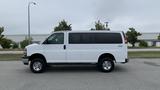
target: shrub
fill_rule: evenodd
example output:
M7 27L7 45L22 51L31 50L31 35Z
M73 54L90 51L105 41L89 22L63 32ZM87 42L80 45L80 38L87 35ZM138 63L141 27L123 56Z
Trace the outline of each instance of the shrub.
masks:
M160 39L160 33L157 38L159 41Z
M148 47L148 43L146 41L142 40L139 42L139 46L142 47Z
M21 48L25 48L28 44L29 45L28 41L29 43L28 39L26 39L20 42Z
M18 48L18 43L14 42L12 42L12 47L13 49Z
M25 38L26 39L20 42L21 48L25 48L28 44L29 46L29 39ZM32 38L30 40L32 43Z

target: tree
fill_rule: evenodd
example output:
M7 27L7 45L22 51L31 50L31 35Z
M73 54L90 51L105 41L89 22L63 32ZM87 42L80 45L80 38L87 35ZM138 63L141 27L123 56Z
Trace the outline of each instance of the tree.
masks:
M0 27L0 44L2 47L3 48L10 48L11 46L12 40L5 38L3 34L2 34L4 31L4 27Z
M157 38L159 41L160 39L160 33Z
M126 34L127 35L128 41L131 45L132 43L132 47L135 47L135 43L138 42L138 36L142 35L133 28L129 28L129 32L128 30Z
M1 46L4 48L10 48L12 43L12 40L6 38L2 38L1 41Z
M60 22L59 21L59 25L54 28L54 31L71 31L72 29L71 24L67 24L67 21L63 20Z
M4 30L4 27L0 27L0 45L2 42L3 37L4 39L4 35L2 34Z
M106 22L106 25L101 23L99 19L96 23L95 21L95 28L91 28L91 30L109 30L107 31L111 30L108 28L108 22Z

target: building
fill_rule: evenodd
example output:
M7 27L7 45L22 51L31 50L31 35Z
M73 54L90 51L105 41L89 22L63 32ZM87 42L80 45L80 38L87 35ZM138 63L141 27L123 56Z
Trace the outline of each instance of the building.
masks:
M22 41L26 38L27 38L27 35L23 35L22 34L18 35L5 35L5 37L14 41L18 43ZM43 40L50 35L48 34L35 34L31 35L31 36L33 40L33 42L39 42Z
M21 47L20 42L26 39L27 37L27 35L21 34L17 35L5 35L5 37L14 41L17 43L18 43L18 47L20 48ZM48 34L35 34L31 35L31 36L33 40L32 42L35 43L40 43L40 42L45 40L45 38L46 38L50 35Z
M160 33L141 33L142 35L138 37L139 40L143 40L147 42L148 44L148 46L155 46L160 47L160 40L157 39L157 38ZM46 38L50 35L48 34L32 34L31 36L33 40L33 43L38 43L45 40L45 38ZM26 35L5 35L5 37L10 39L18 43L20 43L20 41L22 41L28 36ZM138 43L135 45L138 46Z
M148 46L155 46L160 47L160 40L158 40L158 35L159 37L160 33L141 33L142 35L138 37L139 40L143 40L147 42L148 44Z

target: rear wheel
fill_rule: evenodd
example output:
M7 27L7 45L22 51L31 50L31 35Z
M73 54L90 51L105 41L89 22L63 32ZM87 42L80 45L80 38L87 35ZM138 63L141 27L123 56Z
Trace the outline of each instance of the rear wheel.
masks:
M104 58L100 59L100 61L98 63L98 68L103 72L110 72L114 70L114 63L112 59L108 58Z
M32 72L36 73L40 73L44 72L46 68L46 64L44 60L40 58L36 58L32 60L30 64L30 68Z

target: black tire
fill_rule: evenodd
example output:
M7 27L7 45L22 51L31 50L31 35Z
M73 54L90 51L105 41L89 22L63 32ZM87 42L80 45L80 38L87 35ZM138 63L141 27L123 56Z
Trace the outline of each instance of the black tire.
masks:
M98 63L98 67L100 71L105 72L110 72L114 70L114 61L110 58L104 58L100 59L100 61Z
M30 68L33 73L41 73L45 71L46 69L46 62L41 58L34 58L32 61L31 59ZM39 68L39 69L38 70L38 68Z

